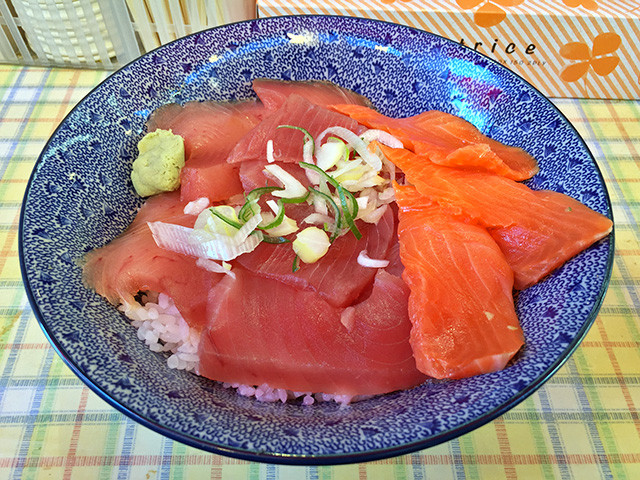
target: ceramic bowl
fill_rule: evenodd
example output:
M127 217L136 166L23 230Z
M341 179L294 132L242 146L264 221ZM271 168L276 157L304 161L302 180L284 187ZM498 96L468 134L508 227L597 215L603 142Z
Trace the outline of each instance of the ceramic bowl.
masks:
M51 343L70 368L103 399L139 423L171 438L200 449L244 459L292 464L331 464L366 461L412 452L455 438L498 417L534 392L566 361L593 323L607 287L613 259L613 234L586 250L541 283L518 294L516 305L527 343L514 362L501 372L455 381L431 381L413 389L385 395L343 407L331 402L308 406L261 402L242 397L214 382L167 367L164 355L147 350L128 321L111 305L83 285L78 261L87 251L101 246L125 230L141 203L128 180L137 142L145 132L145 120L151 110L172 101L245 99L252 96L251 79L262 77L289 80L326 79L367 96L380 111L391 116L409 116L432 108L459 115L495 139L525 148L539 161L541 172L529 181L530 187L565 192L605 215L611 216L610 200L597 166L580 136L554 105L524 80L492 60L444 38L403 26L356 18L299 16L263 19L223 26L182 38L145 55L110 76L79 103L55 131L38 160L26 191L20 226L20 253L25 285L36 316Z

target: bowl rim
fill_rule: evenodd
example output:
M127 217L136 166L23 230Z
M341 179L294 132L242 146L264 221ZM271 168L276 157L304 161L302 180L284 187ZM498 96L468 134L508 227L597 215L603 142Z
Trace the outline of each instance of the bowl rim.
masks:
M609 245L606 270L596 299L582 326L560 356L541 374L525 388L497 407L459 426L436 435L395 446L349 453L315 455L299 454L268 453L208 442L146 418L120 403L86 376L58 341L50 329L40 308L28 277L24 248L24 224L26 207L32 185L52 140L78 108L104 84L142 58L153 54L176 43L183 42L192 37L216 30L228 28L234 25L280 21L284 19L306 19L329 18L383 25L388 27L411 30L420 34L438 38L448 43L473 52L512 75L547 102L561 121L571 130L577 140L588 154L604 192L607 210L613 221L613 210L610 195L599 165L579 132L554 103L520 75L490 57L467 46L437 34L414 27L376 19L338 15L284 15L245 20L208 28L176 39L142 54L111 73L82 97L65 116L51 134L34 164L25 189L19 218L18 247L20 269L26 293L33 312L45 336L55 351L76 376L104 401L121 413L153 431L181 443L208 452L248 461L298 466L335 465L373 461L408 454L440 444L464 435L496 419L522 402L549 380L565 363L581 343L595 321L604 300L612 274L615 249L615 223L608 237Z

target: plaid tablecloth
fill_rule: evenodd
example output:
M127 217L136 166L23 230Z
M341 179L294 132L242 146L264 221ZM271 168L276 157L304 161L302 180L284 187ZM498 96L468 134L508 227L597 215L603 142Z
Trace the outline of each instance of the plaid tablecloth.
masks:
M18 220L23 193L35 161L50 134L76 102L107 75L102 72L0 66L0 478L172 479L193 478L230 479L333 479L514 478L640 478L640 230L640 101L554 101L584 137L601 168L613 202L617 233L617 249L610 287L595 326L565 366L536 393L500 418L460 438L417 453L383 461L336 467L292 467L251 463L206 453L170 440L140 426L107 405L74 376L48 344L30 308L21 279L18 257Z

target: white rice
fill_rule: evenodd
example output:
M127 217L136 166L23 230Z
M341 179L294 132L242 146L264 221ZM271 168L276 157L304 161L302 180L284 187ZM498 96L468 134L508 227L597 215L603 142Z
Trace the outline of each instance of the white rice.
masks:
M173 353L167 359L167 365L171 368L192 371L198 375L198 346L201 334L190 328L179 312L171 298L160 292L155 302L152 294L144 296L142 301L144 305L132 299L128 300L122 300L122 304L119 308L126 316L132 320L132 325L137 328L137 336L142 341L154 352L169 352ZM247 397L253 397L262 402L277 402L298 401L303 405L310 405L316 402L334 401L342 405L346 405L353 402L363 400L371 397L362 395L355 396L293 391L284 389L273 388L266 384L255 386L226 382L222 384L224 388L235 388L238 394Z

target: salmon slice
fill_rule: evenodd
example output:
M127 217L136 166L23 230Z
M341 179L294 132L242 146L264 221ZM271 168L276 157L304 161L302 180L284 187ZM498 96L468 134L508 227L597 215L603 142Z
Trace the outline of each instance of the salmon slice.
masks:
M315 138L328 127L335 126L343 127L355 132L360 132L362 129L355 120L312 103L300 95L291 94L280 108L274 112L242 138L228 156L227 161L231 163L250 161L265 161L268 140L273 140L274 154L275 160L281 162L298 162L303 160L303 150L304 134L298 130L286 128L277 128L281 125L291 125L305 129Z
M335 307L344 307L355 301L372 281L377 269L366 268L358 264L357 259L362 250L366 250L371 258L385 259L393 240L394 222L392 211L388 209L377 224L368 224L358 221L358 227L363 236L359 241L349 232L336 239L326 254L313 264L301 263L298 272L291 272L295 255L290 244L272 244L262 243L254 251L242 255L235 260L245 268L259 276L276 280L301 289L315 290L323 300ZM293 208L290 213L287 208L287 215L293 218L297 217Z
M192 327L200 330L206 317L207 300L206 293L217 284L221 276L195 266L195 259L159 248L155 243L146 222L159 220L191 227L196 217L183 214L178 191L154 196L148 199L129 228L120 236L104 247L91 251L86 255L83 270L83 278L87 285L116 306L124 299L131 301L139 291L149 291L164 293L172 298L186 321Z
M371 104L367 98L352 91L338 86L332 83L323 81L311 81L305 82L276 80L268 79L257 79L253 81L253 88L262 102L268 110L276 110L282 106L290 95L294 94L302 96L313 104L325 107L332 104L353 104L370 106Z
M404 118L390 118L368 107L357 105L332 105L331 109L349 116L367 127L386 131L397 137L403 143L404 147L426 158L432 162L441 165L491 172L518 181L530 178L537 173L539 169L536 160L522 149L504 145L482 134L475 126L459 117L438 111L428 111L415 116Z
M210 302L209 322L202 335L199 350L199 373L206 377L225 382L258 385L265 383L272 387L304 392L320 392L342 395L373 395L412 387L423 382L426 377L416 369L409 341L410 324L407 313L408 290L401 280L381 270L376 276L372 293L366 300L346 310L331 306L313 291L301 290L277 281L258 277L238 267L235 280L229 277L221 281L209 294Z
M182 106L175 104L165 105L154 112L150 117L148 123L148 131L159 129L170 130L175 134L183 137L185 146L185 165L181 172L181 198L185 203L205 196L214 202L225 200L243 191L237 167L227 163L226 158L239 140L260 122L265 112L263 105L255 100L235 103L190 102Z
M536 283L568 260L611 232L613 224L609 218L592 210L569 196L551 191L535 191L522 184L497 175L439 166L426 161L423 157L404 149L394 149L380 146L386 156L405 173L407 179L419 192L453 213L460 214L485 227L500 247L515 274L515 289L524 289Z
M427 375L437 378L461 378L502 370L523 344L524 339L515 310L512 293L513 274L504 256L494 241L484 228L466 222L459 216L451 215L422 195L412 186L396 186L396 198L399 208L399 222L400 256L405 267L403 278L410 289L408 308L412 325L410 341L418 369Z

